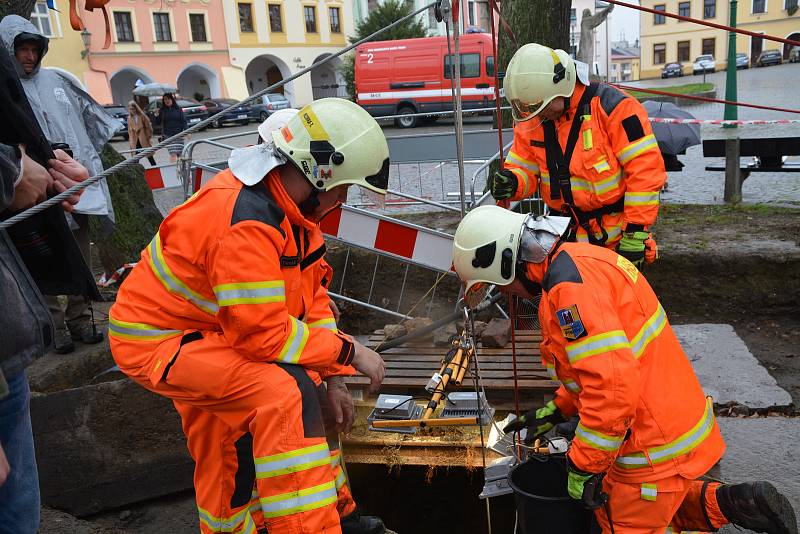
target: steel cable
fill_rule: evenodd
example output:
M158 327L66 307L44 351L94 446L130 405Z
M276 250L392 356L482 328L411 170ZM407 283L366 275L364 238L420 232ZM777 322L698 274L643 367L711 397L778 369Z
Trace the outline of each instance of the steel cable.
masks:
M345 54L365 42L369 41L386 31L398 25L435 6L439 2L432 2L386 26L376 31L364 38L276 83L222 110L216 114L200 122L177 134L165 139L161 143L143 150L139 153L68 189L0 223L0 229L8 228L63 201L104 178L137 164L140 159L151 156L157 151L188 135L201 129L227 113L229 109L252 102L263 95L296 79L309 72L315 68Z

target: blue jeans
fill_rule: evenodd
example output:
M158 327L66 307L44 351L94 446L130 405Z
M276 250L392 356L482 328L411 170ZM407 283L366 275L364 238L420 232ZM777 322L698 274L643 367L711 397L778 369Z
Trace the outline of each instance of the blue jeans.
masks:
M0 534L34 534L38 531L40 516L40 499L38 478L30 416L30 391L26 375L22 372L8 378L9 395L0 401L0 441L10 466L10 473L4 485L0 486Z

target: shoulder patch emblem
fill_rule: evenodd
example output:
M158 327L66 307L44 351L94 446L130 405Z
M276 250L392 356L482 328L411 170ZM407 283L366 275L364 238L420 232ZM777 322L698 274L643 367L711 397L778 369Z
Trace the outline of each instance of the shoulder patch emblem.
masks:
M638 279L639 273L638 269L627 259L622 256L618 256L617 261L617 266L630 278L633 283L636 283Z
M573 305L566 308L559 309L556 313L564 337L568 340L576 340L587 335L586 330L579 313L577 305Z

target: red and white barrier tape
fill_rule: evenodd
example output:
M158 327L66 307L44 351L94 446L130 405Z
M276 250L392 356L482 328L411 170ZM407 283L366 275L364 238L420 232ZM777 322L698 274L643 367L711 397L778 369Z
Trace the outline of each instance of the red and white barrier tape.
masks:
M728 125L780 125L800 123L800 120L796 119L766 120L711 120L689 119L663 118L659 117L650 117L649 120L655 123L678 124L689 124Z
M118 269L109 277L104 273L97 282L97 286L104 288L108 287L112 284L119 280L126 270L132 269L136 265L136 261L132 263L125 263L122 267Z
M167 165L145 168L145 178L151 190L156 190L181 187L182 183L177 174L177 164ZM216 172L198 168L194 169L195 186L194 193L198 190L214 176Z

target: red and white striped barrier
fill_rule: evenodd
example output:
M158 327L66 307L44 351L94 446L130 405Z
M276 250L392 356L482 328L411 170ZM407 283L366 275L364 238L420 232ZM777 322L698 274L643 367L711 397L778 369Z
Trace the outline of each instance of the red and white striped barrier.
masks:
M451 270L453 236L440 232L375 214L348 206L343 206L324 218L320 225L323 233L352 245L378 251L424 267L446 272Z
M136 265L136 261L131 263L125 263L122 267L118 269L109 277L104 273L97 282L97 286L104 288L109 286L119 280L120 277L124 274L126 270L132 269Z
M799 119L763 120L711 120L689 119L664 118L656 117L649 117L650 122L672 124L696 124L721 125L725 126L732 125L778 125L795 124L800 123Z
M178 187L182 187L182 183L177 173L177 164L169 164L145 168L145 178L151 190L158 190ZM199 168L193 168L194 174L195 192L217 174L217 172Z

